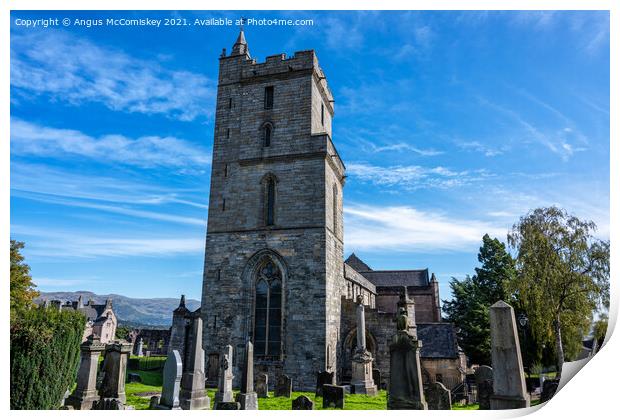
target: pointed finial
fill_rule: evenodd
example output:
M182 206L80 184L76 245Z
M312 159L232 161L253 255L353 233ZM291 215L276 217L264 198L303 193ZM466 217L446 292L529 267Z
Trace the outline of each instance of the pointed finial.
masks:
M180 302L179 307L183 307L183 309L186 305L185 304L185 296L186 295L182 294Z
M437 280L435 274L436 273L432 273L431 278L431 282L437 282Z
M245 38L244 29L243 24L244 26L245 18L241 18L240 30L238 38L233 46L231 56L240 55L245 55L249 57L249 51L247 42Z

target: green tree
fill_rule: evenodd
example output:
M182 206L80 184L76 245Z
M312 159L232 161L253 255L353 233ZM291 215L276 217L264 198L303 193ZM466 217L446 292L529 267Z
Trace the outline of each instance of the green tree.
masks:
M32 281L30 273L30 267L24 262L24 258L21 254L20 250L24 248L24 243L13 240L10 240L10 309L11 321L14 321L18 313L33 306L33 300L40 294L33 288L36 286Z
M487 364L491 363L490 347L489 307L499 300L508 300L507 287L516 274L514 260L506 250L506 246L496 238L493 239L486 233L482 239L483 243L479 251L478 258L481 266L475 269L476 273L473 277L467 276L463 281L453 278L450 283L453 298L449 301L444 301L443 310L447 315L447 320L455 324L460 345L472 363Z
M539 343L553 343L555 347L557 372L560 377L563 362L566 358L565 349L569 355L576 353L580 347L581 341L590 323L593 311L600 305L609 307L609 242L595 239L592 234L596 229L594 222L581 220L556 207L536 209L524 216L514 226L508 237L509 244L517 251L517 275L511 285L514 292L529 318L533 335Z
M594 323L593 330L593 334L597 344L597 348L599 348L603 345L607 331L608 327L608 314L604 314Z
M56 308L35 307L22 310L11 325L10 334L11 347L10 356L10 379L11 383L10 396L10 409L58 409L67 389L74 383L80 358L80 345L86 321L85 317L78 311L60 311Z

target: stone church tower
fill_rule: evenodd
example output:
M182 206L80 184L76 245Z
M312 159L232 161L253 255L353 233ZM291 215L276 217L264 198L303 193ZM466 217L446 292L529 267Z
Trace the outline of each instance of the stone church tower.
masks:
M230 343L234 348L235 385L240 382L244 342L250 340L254 343L255 370L269 373L273 385L276 372L291 376L295 389L314 389L317 371L335 369L340 325L341 294L344 295L342 198L345 168L331 140L332 119L334 114L333 98L314 50L297 52L289 58L282 54L267 57L263 64L252 58L242 29L230 55L224 50L220 58L201 313L204 327L203 343L208 365L207 381L214 381L219 363L218 354Z

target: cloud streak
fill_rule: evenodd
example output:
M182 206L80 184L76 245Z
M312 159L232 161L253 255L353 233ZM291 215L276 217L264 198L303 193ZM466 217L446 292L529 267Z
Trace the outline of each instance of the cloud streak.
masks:
M111 134L98 137L93 137L76 130L55 128L38 125L18 119L12 119L11 124L11 154L21 156L34 156L58 158L68 158L83 157L107 163L119 163L136 166L141 168L164 167L175 167L184 168L188 166L203 168L211 163L211 154L185 140L172 137L147 136L132 138L116 134Z
M347 165L347 171L348 175L355 177L365 182L369 182L377 185L388 186L399 186L410 189L425 188L451 188L469 184L475 182L481 181L491 176L486 170L466 171L454 171L444 167L439 166L433 167L425 167L417 165L403 166L391 166L387 167L377 166L365 163L352 163Z
M505 237L507 229L499 225L495 225L487 222L447 217L441 214L419 210L412 207L403 206L385 207L357 204L346 205L344 211L346 219L345 243L353 249L375 251L402 250L416 252L470 251L476 247L485 233L501 238Z
M157 62L135 58L120 50L99 46L86 39L58 31L46 31L23 34L11 33L11 86L19 92L47 95L54 100L76 105L91 102L100 103L112 110L148 114L162 114L173 119L188 121L211 115L215 96L215 82L202 75L186 71L166 69Z
M109 257L163 257L180 255L196 255L204 252L204 238L200 237L179 238L175 237L155 237L134 235L130 237L118 237L84 233L78 234L60 231L45 230L15 225L11 225L11 235L18 235L29 238L27 253L30 256L54 258L86 258Z

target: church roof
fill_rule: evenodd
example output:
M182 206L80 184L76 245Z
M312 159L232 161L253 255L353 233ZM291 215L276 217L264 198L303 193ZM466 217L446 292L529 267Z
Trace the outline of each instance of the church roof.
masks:
M420 270L391 270L379 271L375 270L369 271L361 271L360 274L377 286L405 286L424 287L429 285L429 278L428 269L422 269Z
M422 341L422 346L420 350L420 356L424 358L449 358L453 359L459 357L459 350L457 342L455 329L453 323L441 322L437 323L417 323L417 333L418 339Z
M356 253L352 253L346 260L345 263L347 264L356 271L358 272L363 271L372 271L372 269L360 259L354 254Z

